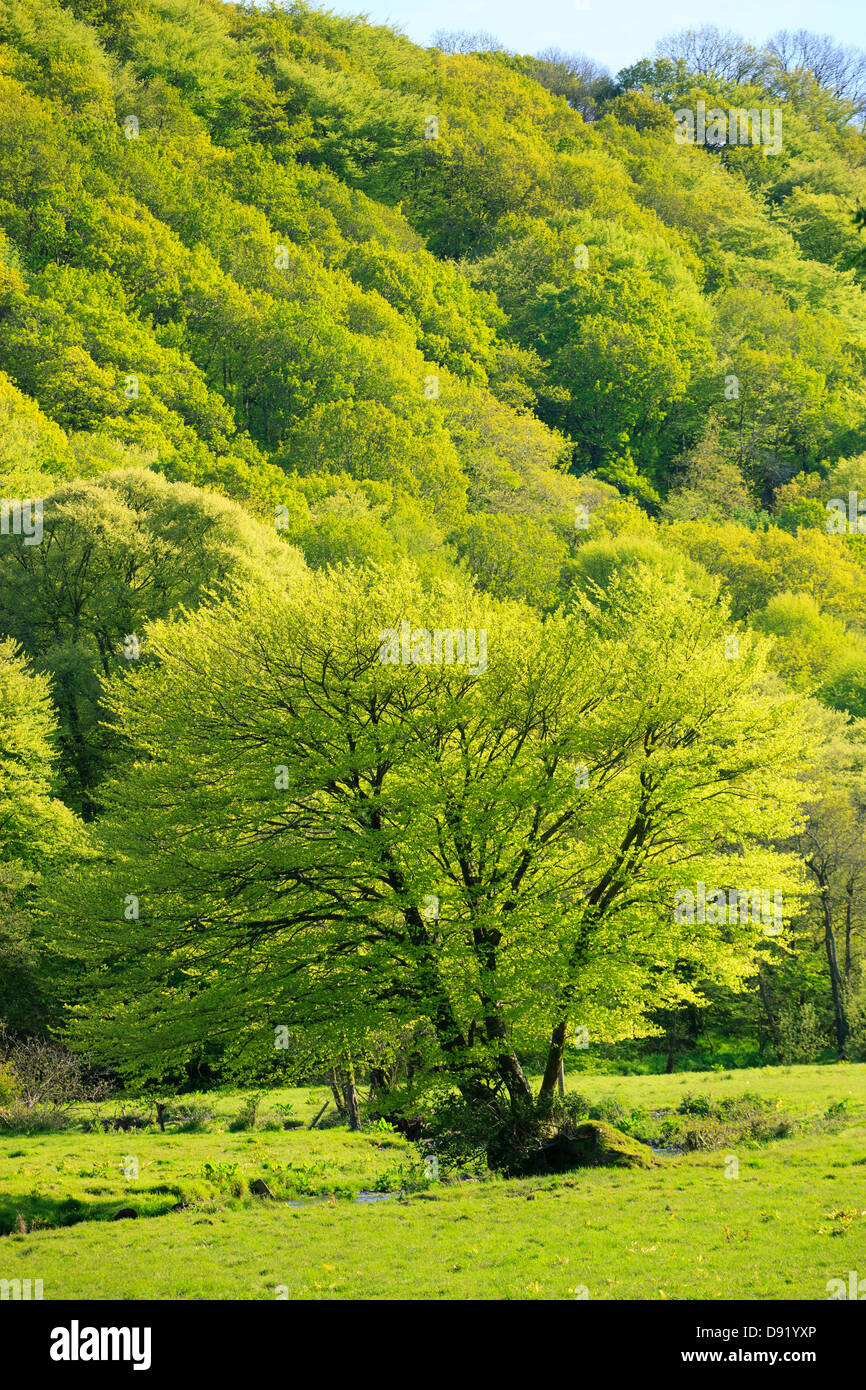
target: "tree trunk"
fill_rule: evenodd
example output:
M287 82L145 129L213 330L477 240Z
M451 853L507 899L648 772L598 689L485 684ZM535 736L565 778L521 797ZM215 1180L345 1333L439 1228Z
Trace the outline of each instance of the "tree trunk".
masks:
M567 1023L564 1018L552 1031L548 1054L537 1103L537 1110L540 1115L549 1115L552 1111L554 1094L563 1062Z
M351 1055L347 1053L346 1064L346 1079L344 1085L344 1093L350 1128L354 1131L361 1131L362 1125L356 1087L355 1073Z
M340 1089L337 1068L332 1068L329 1074L329 1081L335 1105L340 1116L346 1115L346 1107Z
M825 926L825 944L832 990L837 1048L837 1056L839 1060L843 1059L850 1030L846 1012L844 987L839 968L829 897L829 890L823 882L821 894Z
M850 878L846 885L845 937L845 979L847 984L850 978L851 966L851 945L854 885Z
M772 1005L767 984L763 974L759 971L758 978L759 990L761 999L767 1019L771 1038L777 1047L780 1040L777 1020Z
M371 1101L378 1096L386 1094L389 1089L389 1082L384 1068L375 1066L371 1066L369 1072L369 1096Z
M513 1113L526 1113L532 1110L534 1102L531 1088L518 1059L512 1048L507 1046L507 1031L505 1023L500 1013L496 1011L486 1016L484 1021L487 1040L506 1043L500 1050L497 1063L499 1073L508 1091Z

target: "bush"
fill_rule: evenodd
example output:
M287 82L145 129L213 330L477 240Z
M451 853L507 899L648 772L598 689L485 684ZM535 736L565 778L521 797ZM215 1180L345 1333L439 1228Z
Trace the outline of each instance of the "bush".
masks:
M230 1132L241 1132L256 1129L258 1121L258 1111L262 1098L262 1093L254 1093L247 1097L238 1115L229 1123L228 1128Z
M676 1115L663 1121L659 1131L664 1142L689 1150L714 1150L744 1141L765 1142L792 1133L794 1121L780 1109L780 1099L745 1092L740 1095L714 1099L707 1096L686 1094L682 1098Z
M68 1113L65 1109L47 1105L27 1105L16 1099L11 1105L0 1111L0 1123L4 1130L12 1133L27 1134L53 1132L66 1128L70 1122Z
M373 1182L371 1190L378 1193L414 1192L426 1190L434 1180L428 1176L422 1159L421 1164L404 1161L399 1162L378 1175Z
M0 1024L0 1075L6 1081L0 1080L0 1125L10 1129L58 1128L67 1122L67 1112L76 1102L101 1100L109 1091L107 1080L90 1078L85 1060L63 1047L40 1037L15 1038ZM5 1092L12 1092L5 1103L2 1098Z
M707 1116L713 1113L714 1106L709 1096L704 1095L687 1093L682 1096L678 1109L680 1114L689 1115Z
M333 1163L326 1160L312 1160L308 1162L292 1161L282 1161L271 1158L263 1165L263 1178L275 1197L292 1199L323 1196L346 1197L353 1195L351 1187L340 1182Z
M469 1103L460 1096L448 1095L439 1101L434 1108L427 1127L426 1153L438 1157L440 1170L461 1169L478 1174L488 1171L488 1147L492 1135L509 1124L511 1116L507 1103L494 1096Z
M849 1001L849 1015L850 1031L846 1049L846 1058L851 1061L866 1061L866 979L861 979L859 991L855 993Z
M92 1118L85 1126L85 1132L128 1132L138 1130L144 1130L150 1127L150 1116L134 1112L128 1112L126 1106L122 1104L119 1115L105 1116L94 1106Z
M587 1115L592 1119L599 1120L617 1126L622 1126L630 1121L631 1113L616 1097L604 1097L594 1104L587 1106L583 1098L578 1098L585 1108L581 1113ZM570 1098L566 1097L565 1102ZM567 1111L563 1113L572 1113Z
M171 1117L179 1132L190 1133L206 1132L211 1128L214 1118L214 1112L204 1106L193 1104L184 1104L176 1109Z

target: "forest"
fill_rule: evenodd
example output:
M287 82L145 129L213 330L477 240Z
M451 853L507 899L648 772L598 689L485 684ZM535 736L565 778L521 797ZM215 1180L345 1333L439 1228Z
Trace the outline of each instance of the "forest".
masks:
M38 1133L57 1109L112 1095L168 1105L230 1087L259 1096L317 1085L352 1133L377 1125L451 1161L516 1177L573 1165L585 1112L567 1089L592 1078L866 1064L866 58L816 34L780 33L759 47L709 26L671 36L642 61L614 75L580 54L514 54L488 35L442 34L426 49L390 29L306 5L164 0L0 0L0 1131Z

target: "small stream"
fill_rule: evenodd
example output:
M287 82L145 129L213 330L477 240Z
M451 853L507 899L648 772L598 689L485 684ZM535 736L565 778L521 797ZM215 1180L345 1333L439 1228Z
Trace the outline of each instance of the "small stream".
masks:
M370 1204L392 1199L399 1196L399 1192L391 1192L383 1193L366 1190L362 1190L351 1200L356 1204ZM330 1203L330 1198L320 1197L311 1197L300 1200L290 1200L283 1204L293 1208L300 1208L313 1204Z

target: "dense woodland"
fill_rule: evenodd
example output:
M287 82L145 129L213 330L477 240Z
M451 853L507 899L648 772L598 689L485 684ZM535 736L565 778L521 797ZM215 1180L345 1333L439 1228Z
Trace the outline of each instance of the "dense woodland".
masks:
M711 30L675 39L616 77L565 53L531 57L452 39L423 50L393 31L294 4L258 8L198 0L0 0L0 498L44 499L41 544L8 523L0 537L0 1013L14 1036L52 1035L139 1080L363 1073L395 1106L455 1078L465 1100L506 1095L511 1106L550 1106L560 1066L661 1066L866 1058L866 539L857 528L857 498L866 498L866 135L852 57L800 34L757 49ZM700 883L784 893L784 929L674 919L676 891ZM783 146L678 144L675 111L708 107L781 110ZM380 633L414 627L486 633L486 667L381 662Z

